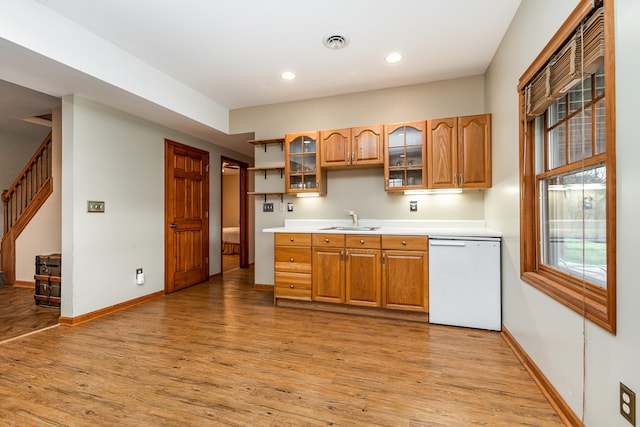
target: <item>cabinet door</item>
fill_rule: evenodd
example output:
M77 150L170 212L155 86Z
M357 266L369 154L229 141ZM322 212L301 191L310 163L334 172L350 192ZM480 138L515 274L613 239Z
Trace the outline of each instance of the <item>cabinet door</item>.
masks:
M465 188L487 188L492 186L491 179L492 174L491 165L491 136L490 115L476 115L458 118L458 139L459 173L461 176L461 186Z
M384 139L381 124L375 126L357 127L351 129L351 165L356 166L379 166L383 165L383 143Z
M304 132L306 133L286 134L285 139L285 192L290 193L317 192L324 193L325 183L326 179L320 167L320 161L318 149L318 132Z
M347 304L363 306L378 307L380 304L381 267L380 263L381 251L369 249L346 249L345 256L346 276L345 280L346 302Z
M312 299L316 301L338 303L344 303L345 298L344 293L344 249L340 248L313 248L312 269Z
M383 251L382 286L382 306L386 308L415 311L428 311L428 263L427 252L419 251L394 251L389 250Z
M324 130L320 132L321 157L321 166L330 168L333 167L343 167L349 165L351 160L350 153L350 140L351 134L350 129L337 129L333 130Z
M458 169L457 118L445 118L443 119L430 120L428 123L429 132L427 142L429 162L428 175L428 188L451 188L458 186Z
M385 145L385 156L384 160L385 176L385 191L402 191L406 189L417 189L426 188L427 183L425 158L426 148L426 122L421 121L400 124L386 125L384 129Z

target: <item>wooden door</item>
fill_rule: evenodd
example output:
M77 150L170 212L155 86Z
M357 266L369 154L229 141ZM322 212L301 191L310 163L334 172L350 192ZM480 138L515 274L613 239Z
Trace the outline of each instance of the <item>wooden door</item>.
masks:
M350 129L337 129L333 130L324 130L320 132L321 158L321 167L340 167L348 166L351 162L350 143Z
M392 251L388 250L383 252L382 294L382 306L386 308L416 311L428 311L428 263L427 252L419 251Z
M165 147L165 292L171 292L208 280L209 274L209 218L209 156L208 152L183 145L166 139Z
M312 269L312 299L315 301L338 303L344 303L344 249L340 248L313 248Z
M351 128L352 137L351 148L352 152L351 163L354 166L379 166L383 165L383 136L381 124L374 126Z
M459 171L462 181L461 186L465 188L486 188L491 187L491 138L490 115L477 115L473 116L460 117L458 120L458 141Z
M347 249L345 256L346 274L345 276L346 304L375 307L380 306L380 288L381 266L380 261L381 251L378 249Z
M428 188L452 188L458 186L458 160L457 137L457 118L444 118L444 119L429 120L429 131L427 141L427 151L429 156L428 183Z

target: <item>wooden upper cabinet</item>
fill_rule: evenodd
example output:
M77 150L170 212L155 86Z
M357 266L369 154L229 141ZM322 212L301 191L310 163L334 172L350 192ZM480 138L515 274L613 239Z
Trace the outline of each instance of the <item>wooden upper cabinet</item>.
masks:
M428 176L428 187L433 189L444 188L491 188L491 143L490 114L460 117L429 120L428 125L429 131L427 141L427 148L429 161Z
M432 119L428 122L429 132L427 140L427 148L430 166L428 170L428 188L449 188L457 186L458 163L457 124L457 118Z
M329 130L324 130L320 132L321 150L321 167L326 168L365 167L381 166L383 163L382 155L383 147L382 125L375 126L370 126Z
M383 166L383 146L384 138L382 130L382 125L376 125L374 126L356 127L351 129L351 162L352 166Z
M426 121L393 124L384 125L384 161L385 191L402 191L408 189L425 189L427 184L426 171Z
M350 147L351 129L335 129L333 130L324 130L320 132L321 148L322 155L321 164L322 168L341 167L348 166L349 164L351 154L350 151Z
M285 135L285 192L290 193L319 192L324 195L326 186L326 176L320 166L321 159L321 154L319 150L319 132L304 132Z
M458 169L461 176L459 185L464 188L486 188L491 187L492 183L491 150L491 116L487 114L462 117L458 118L458 140L459 164Z

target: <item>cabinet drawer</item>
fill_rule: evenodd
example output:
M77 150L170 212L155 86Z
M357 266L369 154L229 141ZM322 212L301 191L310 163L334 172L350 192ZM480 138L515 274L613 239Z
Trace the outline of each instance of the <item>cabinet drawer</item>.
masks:
M275 246L311 246L311 234L307 233L275 233L274 238Z
M360 248L381 249L381 235L355 235L349 234L345 236L345 247L350 248Z
M428 251L428 236L413 236L391 235L382 235L382 248L385 249L408 250L415 250Z
M284 298L306 300L311 300L311 274L282 272L275 272L275 279L274 294L275 298Z
M303 273L311 273L311 248L295 247L276 247L274 257L275 264L274 265L275 271L285 271Z
M345 239L345 234L312 234L312 246L317 247L344 247Z

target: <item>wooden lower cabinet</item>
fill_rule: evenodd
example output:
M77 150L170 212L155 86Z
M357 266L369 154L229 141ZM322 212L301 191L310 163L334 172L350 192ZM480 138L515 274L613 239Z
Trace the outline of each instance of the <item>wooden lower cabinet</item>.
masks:
M381 249L358 249L348 248L346 254L345 283L345 303L352 305L375 307L380 307L381 261Z
M328 303L428 312L428 238L424 236L398 236L326 234L311 234L308 239L297 235L286 235L276 234L275 259L275 281L274 294L275 298L306 300Z
M335 303L344 303L345 298L344 281L344 248L340 248L314 247L312 259L312 299L315 301Z
M382 236L382 243L383 250L382 257L382 307L392 309L428 312L428 238L424 236Z
M274 252L274 300L281 298L311 301L311 235L307 233L276 233L274 236L275 247Z
M313 248L312 263L312 299L315 301L377 307L380 305L380 235L374 235L325 235L319 234L313 236L312 241Z
M428 294L427 290L428 276L427 263L428 265L427 253L418 251L398 251L384 250L382 289L383 290L382 307L393 309L420 311L428 311Z

